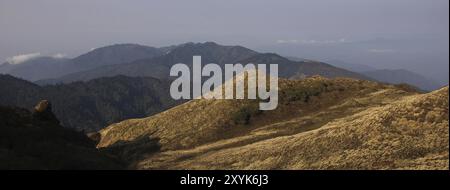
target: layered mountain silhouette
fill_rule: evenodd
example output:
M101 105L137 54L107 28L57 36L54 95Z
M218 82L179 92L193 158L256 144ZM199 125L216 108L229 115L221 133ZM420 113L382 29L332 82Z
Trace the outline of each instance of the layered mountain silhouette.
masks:
M52 85L42 87L27 81L8 75L0 75L0 105L7 106L15 106L27 108L32 107L38 100L45 99L49 100L53 103L55 115L60 119L63 126L87 132L99 130L109 124L129 118L145 117L159 112L178 104L179 101L173 100L169 95L169 81L165 81L149 77L143 78L135 78L123 76L118 76L107 78L101 78L86 82L77 82L69 84L59 85Z
M114 157L95 148L95 142L87 137L85 134L62 127L51 111L51 104L47 101L42 101L31 111L21 108L0 106L0 169L39 169L43 170L66 169L119 169L123 168L123 163Z
M70 59L62 58L58 58L46 56L40 57L32 58L21 63L14 64L12 63L6 62L0 65L0 73L5 73L21 78L31 81L34 81L49 77L56 77L61 76L68 72L69 68L68 67Z
M250 63L257 64L278 64L280 72L279 76L287 78L299 76L311 76L315 74L321 74L327 77L334 77L338 76L345 77L352 77L362 79L369 79L369 78L357 73L334 67L325 63L306 61L302 61L298 62L290 60L273 53L259 53L241 46L225 46L217 44L213 42L207 42L203 43L188 43L180 45L174 47L164 55L152 58L138 60L130 63L106 66L86 71L74 73L56 79L42 80L37 82L40 84L63 83L67 83L75 81L84 81L102 77L119 75L134 76L148 76L158 78L165 78L169 77L169 72L172 65L179 63L183 63L188 65L192 65L192 55L202 55L202 64L214 63L223 67L226 64L233 64L237 63L246 64Z
M428 94L420 94L413 88L403 85L396 86L367 81L344 78L328 79L316 76L300 80L290 80L280 79L280 101L277 109L270 111L259 111L257 100L193 100L156 115L141 119L126 120L109 126L101 131L101 139L98 147L102 149L113 149L134 168L143 169L448 169L448 87ZM138 147L154 147L149 149L142 149Z
M384 69L382 70L374 70L363 72L363 74L379 81L389 83L395 84L399 84L404 83L412 85L426 91L431 91L439 88L443 86L441 85L440 85L436 82L421 75L407 70L402 69L392 70Z
M149 116L176 105L183 101L175 101L170 98L169 91L169 71L171 66L177 63L185 63L192 65L192 55L202 55L202 63L216 63L223 67L227 63L279 64L279 77L292 78L303 78L314 75L320 75L333 78L342 76L363 79L368 79L367 77L323 63L306 60L302 62L291 61L274 53L258 53L252 50L239 46L224 46L211 42L204 43L187 43L176 46L157 48L128 44L116 45L95 49L88 53L67 61L66 65L75 65L79 68L95 68L90 70L73 73L58 79L39 81L43 83L59 83L55 85L38 86L23 80L18 80L6 75L0 77L1 88L6 92L0 99L0 105L29 107L40 99L47 99L53 102L55 107L54 111L64 126L78 130L91 131L98 130L112 123L125 119ZM140 59L144 57L152 57L154 58ZM26 66L26 62L21 64Z
M348 63L344 61L333 59L331 60L327 60L326 62L334 66L345 69L347 70L356 72L361 73L369 71L376 70L374 67L369 66L361 64Z
M115 45L99 48L73 59L49 57L38 57L19 64L7 63L0 65L0 71L12 75L0 75L0 168L9 169L149 169L448 169L449 151L448 104L448 86L428 93L403 83L412 84L422 89L431 90L440 87L413 73L401 70L362 71L356 72L313 60L286 58L273 53L260 53L241 46L224 46L211 42L201 43L189 43L159 48L128 44ZM215 63L223 67L228 63L279 64L278 108L270 111L259 111L260 100L217 100L197 99L189 101L172 99L168 93L172 78L168 77L171 66L177 63L184 63L191 66L193 55L202 55L202 64ZM246 76L241 74L235 80L244 80ZM27 80L38 80L39 85Z
M436 89L442 86L431 80L416 73L405 70L377 70L368 66L357 64L351 64L336 60L329 60L330 64L296 57L284 57L271 53L260 53L241 46L226 46L217 44L213 42L197 43L188 43L158 48L133 44L119 44L98 48L72 59L45 56L33 58L19 64L7 63L0 64L0 73L10 74L14 76L35 82L40 85L66 83L77 81L87 81L93 79L119 75L152 77L163 79L168 77L169 70L172 65L178 63L192 64L192 55L201 55L204 64L215 63L222 66L228 63L240 63L245 64L252 60L256 64L264 64L268 60L272 60L271 64L279 64L281 72L280 76L286 78L301 78L317 74L329 77L347 77L385 82L394 84L405 83L427 91Z
M438 89L443 86L439 84L433 80L423 76L417 73L409 71L405 69L376 69L372 67L361 64L353 64L338 60L327 60L326 62L334 66L358 73L378 81L383 82L394 84L402 84L402 83L411 85L425 91L430 91ZM295 60L303 60L305 59L295 58L290 57L290 59Z
M297 79L302 78L318 75L329 78L344 77L359 79L371 80L370 78L360 74L335 67L326 63L316 61L308 60L298 61L300 62L293 61L273 53L264 53L252 57L243 61L244 62L262 64L279 64L279 76L285 78Z
M0 65L0 73L8 74L31 81L35 81L44 79L61 77L67 74L93 69L101 66L118 64L130 62L141 59L154 57L162 55L170 49L166 48L157 48L133 44L119 44L108 46L95 49L87 53L71 59L50 57L47 56L32 58L21 63L14 64L6 62Z
M89 69L101 66L118 64L131 62L136 60L148 58L155 57L165 54L167 50L153 47L146 46L135 44L119 44L98 48L77 57L72 60L73 64L74 64L84 69Z

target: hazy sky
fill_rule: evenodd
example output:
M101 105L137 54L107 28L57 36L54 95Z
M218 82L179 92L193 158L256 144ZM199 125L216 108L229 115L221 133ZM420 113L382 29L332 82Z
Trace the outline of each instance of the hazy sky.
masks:
M276 51L280 45L290 45L313 46L320 51L317 45L324 45L361 42L379 39L389 39L408 42L408 46L426 44L426 51L442 50L438 54L440 63L433 63L435 68L448 67L449 0L275 0L270 1L256 0L164 0L159 1L139 0L0 0L0 60L19 54L31 53L52 54L61 53L74 56L96 47L118 43L136 43L154 46L177 44L189 41L214 41L224 44L237 44L257 49L271 51L271 46ZM373 53L396 53L396 49L381 47L366 50ZM334 57L323 52L318 54L319 58L323 55L325 59ZM294 56L305 57L314 55L304 54L300 51ZM416 40L421 42L410 44Z

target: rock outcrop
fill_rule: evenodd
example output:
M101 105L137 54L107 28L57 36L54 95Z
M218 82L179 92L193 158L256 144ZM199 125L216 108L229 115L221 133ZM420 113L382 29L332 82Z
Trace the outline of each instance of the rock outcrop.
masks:
M52 107L51 103L47 100L42 100L33 108L32 113L33 118L34 118L41 121L52 122L57 124L61 123L59 121L52 111Z

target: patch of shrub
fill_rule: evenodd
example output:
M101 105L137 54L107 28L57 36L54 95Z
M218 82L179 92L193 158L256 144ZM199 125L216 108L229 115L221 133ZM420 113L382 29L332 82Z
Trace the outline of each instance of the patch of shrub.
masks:
M250 118L254 116L261 113L262 112L259 108L257 104L253 105L254 104L247 106L243 107L233 114L233 120L234 124L241 124L246 125L250 124Z

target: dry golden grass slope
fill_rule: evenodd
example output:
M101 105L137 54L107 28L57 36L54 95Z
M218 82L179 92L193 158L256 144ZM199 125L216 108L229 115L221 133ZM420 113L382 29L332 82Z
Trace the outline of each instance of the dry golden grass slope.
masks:
M448 122L448 87L428 94L420 94L406 87L387 85L366 81L343 78L331 79L314 77L301 80L280 80L279 85L280 100L277 110L258 112L258 101L248 100L194 100L148 118L127 120L110 126L100 132L102 137L98 148L113 148L123 144L120 155L130 162L130 168L147 169L449 169L448 147L449 133Z

